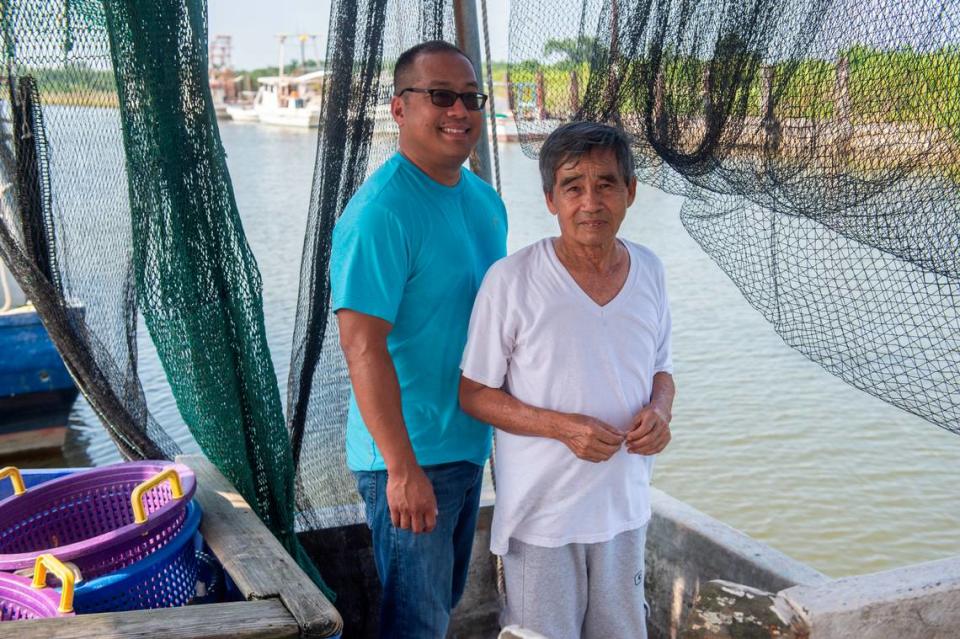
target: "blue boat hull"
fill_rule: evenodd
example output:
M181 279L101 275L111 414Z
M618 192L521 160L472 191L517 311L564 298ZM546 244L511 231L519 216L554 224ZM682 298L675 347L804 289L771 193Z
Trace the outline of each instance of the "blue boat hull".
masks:
M4 411L23 408L55 408L71 403L76 398L77 390L59 355L35 311L20 311L0 315L0 406Z

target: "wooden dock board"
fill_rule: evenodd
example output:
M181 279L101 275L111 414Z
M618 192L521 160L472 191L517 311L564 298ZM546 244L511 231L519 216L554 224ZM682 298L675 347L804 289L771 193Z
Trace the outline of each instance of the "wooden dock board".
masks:
M67 429L64 425L0 434L0 464L21 463L26 459L30 459L37 456L49 456L59 460L65 440Z
M176 461L186 464L196 473L198 489L196 497L204 513L201 531L207 543L246 599L280 599L299 624L303 638L320 638L329 637L341 632L343 623L339 613L264 525L237 491L207 459L201 456L179 456Z
M134 639L270 639L294 639L300 636L298 625L279 600L222 603L155 610L80 615L70 618L57 618L1 623L0 628L0 639L109 639L113 638Z

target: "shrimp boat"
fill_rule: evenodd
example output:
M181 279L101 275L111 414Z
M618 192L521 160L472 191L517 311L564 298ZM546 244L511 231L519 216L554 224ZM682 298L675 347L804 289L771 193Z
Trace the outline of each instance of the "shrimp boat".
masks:
M248 102L233 104L226 104L225 109L226 117L237 122L259 122L260 119L252 100Z
M273 76L263 77L258 80L259 86L252 109L259 122L272 125L306 128L315 128L319 126L321 111L319 85L325 75L325 71L314 71L298 76ZM231 109L227 112L235 119L242 119L246 112L239 109Z

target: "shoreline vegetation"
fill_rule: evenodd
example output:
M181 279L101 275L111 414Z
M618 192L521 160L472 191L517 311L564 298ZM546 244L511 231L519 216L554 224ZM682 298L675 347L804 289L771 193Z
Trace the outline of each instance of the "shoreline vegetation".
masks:
M754 67L751 83L733 96L710 94L707 87L718 85L706 60L665 56L653 78L645 60L620 60L614 70L600 63L601 73L614 73L626 80L615 103L618 118L641 130L649 108L653 126L676 127L681 132L675 143L681 152L693 152L707 136L707 111L712 98L736 104L728 130L736 142L730 150L731 156L765 156L808 165L817 159L831 167L840 162L860 173L903 171L929 173L960 182L960 46L921 53L908 48L885 51L858 45L840 53L835 61L812 59L766 65L745 55L727 66ZM563 122L585 111L594 113L601 105L586 105L589 84L608 101L607 78L591 70L590 56L603 61L608 52L588 39L547 40L543 58L557 61L526 60L507 67L506 63L492 63L493 79L504 89L496 99L508 99L521 128L536 132L538 121Z
M753 66L757 69L746 95L746 117L760 117L767 100L773 98L777 117L784 119L799 118L814 120L848 117L853 123L864 122L912 123L948 129L960 140L960 45L924 53L907 48L885 51L858 45L840 53L836 60L809 59L769 65L750 60L746 54L736 63L743 67ZM590 44L577 46L573 40L549 40L544 50L560 60L549 65L532 59L513 64L508 78L506 63L492 63L495 80L522 83L535 90L541 77L546 93L543 108L549 113L562 111L585 97L590 75L590 64L581 51ZM672 112L682 116L703 111L704 78L709 66L704 60L665 56L658 79ZM645 60L618 62L617 72L621 77L646 78ZM632 96L622 96L623 112L631 112L629 101ZM598 59L605 58L602 48ZM766 94L772 87L774 96ZM636 91L638 97L647 91ZM574 94L572 84L579 90Z
M741 90L742 127L735 152L755 152L759 148L788 156L803 157L810 149L839 143L874 169L902 168L905 159L915 169L943 168L952 179L960 179L960 68L960 46L922 53L910 49L880 50L859 46L843 51L835 61L810 59L765 66L748 59L740 63L757 69L749 86ZM542 60L527 60L511 65L501 61L491 63L496 106L500 113L510 109L522 121L555 121L569 119L581 109L591 82L589 54L604 59L605 51L588 39L547 40ZM680 145L693 148L705 132L704 104L710 99L707 61L679 56L663 61L654 84L654 119L660 111L675 119L683 132ZM33 70L44 106L119 107L112 70L76 65ZM618 113L623 120L643 118L651 88L644 60L624 60L617 64L617 73L629 79L624 86L640 88L620 92ZM255 86L259 77L278 74L276 66L235 72L246 86ZM286 75L298 72L298 64L292 63L284 68ZM322 62L310 60L304 68L321 68ZM1 100L6 99L9 90L3 77Z

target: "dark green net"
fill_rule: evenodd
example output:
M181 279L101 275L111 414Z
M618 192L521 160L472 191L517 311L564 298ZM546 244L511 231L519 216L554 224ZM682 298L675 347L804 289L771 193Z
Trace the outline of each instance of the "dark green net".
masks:
M99 2L51 2L36 0L3 4L7 86L5 139L13 170L4 172L4 182L17 196L3 212L2 253L37 308L82 389L127 457L170 457L178 450L148 414L136 372L136 316L141 313L156 347L183 419L206 456L214 462L303 566L321 584L320 576L300 547L294 532L293 462L273 366L266 344L259 273L241 226L208 88L206 9L201 1Z

